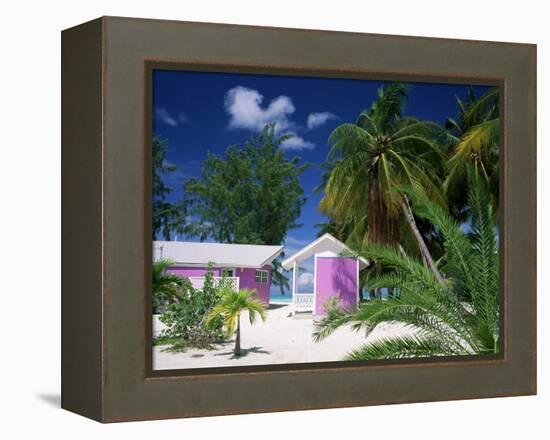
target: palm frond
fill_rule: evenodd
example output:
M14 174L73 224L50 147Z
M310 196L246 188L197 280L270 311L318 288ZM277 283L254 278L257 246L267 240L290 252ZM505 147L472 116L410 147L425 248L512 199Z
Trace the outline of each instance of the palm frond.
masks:
M478 175L470 170L468 174L470 183L469 202L472 214L471 225L471 237L475 257L471 262L472 277L475 283L472 289L472 302L476 311L487 329L494 339L498 333L498 297L493 293L499 290L499 273L498 250L495 232L496 228L492 221L492 206L489 193L482 184Z
M470 289L474 284L469 265L473 257L471 244L456 222L448 212L440 206L434 203L423 194L416 192L410 188L404 187L400 189L412 197L415 214L430 221L434 224L437 225L444 240L444 247L448 257L448 270L452 273L459 273L460 278L465 280Z
M361 360L396 359L435 356L453 355L458 354L442 340L438 338L426 336L401 336L399 337L383 339L368 343L350 353L346 356L345 360L354 361Z
M354 124L344 123L335 128L329 137L329 142L332 146L328 158L330 160L338 158L342 154L347 155L355 153L358 151L364 151L374 146L374 140L372 136L369 132Z
M486 158L489 153L491 148L498 144L500 128L500 120L497 118L479 124L473 127L465 133L455 147L453 155L449 160L449 168L453 168L461 163L476 160L476 158Z
M314 330L312 336L313 342L318 342L326 338L339 328L349 323L354 319L354 315L338 307L327 307L325 310L325 315L320 321L314 321Z
M370 244L359 249L356 249L354 256L359 256L376 261L383 261L385 266L405 274L412 282L417 283L423 289L430 289L437 281L433 273L420 262L403 255L399 250L391 246L378 245L374 244Z
M477 125L495 117L498 116L499 94L499 89L495 87L490 89L478 99L474 99L467 109L464 109L463 116L464 125L467 127L471 127Z
M245 289L238 291L233 290L231 286L226 286L221 289L221 301L210 312L206 320L207 325L213 324L218 316L223 316L226 333L230 334L234 333L241 315L242 311L248 311L250 323L253 324L258 317L264 322L267 317L266 306L257 299L257 293L255 290Z
M464 355L493 353L498 350L499 331L498 324L498 259L496 244L496 230L494 225L490 197L483 180L478 173L469 170L469 203L471 207L471 233L465 233L445 209L432 201L424 192L405 186L396 189L411 198L415 214L432 222L437 228L443 239L445 252L444 265L447 277L441 284L432 271L427 268L417 259L392 246L375 245L360 241L354 242L352 255L365 257L377 264L382 262L386 271L381 274L370 274L368 278L369 289L390 288L397 292L394 298L363 303L354 310L330 309L325 317L315 324L314 340L319 341L331 334L338 328L346 326L355 331L364 331L365 337L369 337L379 324L386 322L402 323L416 332L414 337L396 338L370 343L351 353L347 359L363 359L392 358L413 356ZM404 159L406 173L412 173Z

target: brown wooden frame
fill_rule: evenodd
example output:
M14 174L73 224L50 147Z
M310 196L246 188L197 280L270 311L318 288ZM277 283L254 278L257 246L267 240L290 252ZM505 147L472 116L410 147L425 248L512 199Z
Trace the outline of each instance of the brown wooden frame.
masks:
M535 394L536 388L536 46L532 45L195 23L104 17L62 32L62 407L103 422L334 407ZM500 355L368 362L343 362L158 371L151 370L151 307L150 294L151 254L151 97L150 80L152 68L436 82L492 84L500 87L502 99L501 224L502 343Z

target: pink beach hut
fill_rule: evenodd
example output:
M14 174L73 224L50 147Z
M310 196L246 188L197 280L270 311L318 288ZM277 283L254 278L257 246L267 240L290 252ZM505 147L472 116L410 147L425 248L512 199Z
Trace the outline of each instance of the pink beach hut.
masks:
M153 241L153 257L155 262L161 259L169 259L173 264L167 271L182 277L187 277L195 288L201 289L204 284L205 275L211 265L215 283L223 277L232 283L235 290L247 288L256 290L261 301L269 305L269 294L271 282L272 263L283 251L283 246L213 243L201 242L163 241Z
M361 257L353 258L351 249L331 235L327 233L317 239L301 249L283 261L282 267L287 270L292 270L292 294L293 312L311 312L315 315L324 315L324 304L332 297L336 297L342 306L348 308L356 307L359 300L359 272L369 266L369 261ZM313 293L298 293L297 288L297 278L300 264L312 257L314 258Z

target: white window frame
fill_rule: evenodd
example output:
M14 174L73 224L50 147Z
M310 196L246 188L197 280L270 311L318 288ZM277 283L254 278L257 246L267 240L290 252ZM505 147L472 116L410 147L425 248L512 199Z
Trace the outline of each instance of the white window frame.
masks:
M256 269L255 276L255 282L259 284L268 284L269 280L269 272L268 270L260 269ZM263 280L263 274L265 274L265 281L261 281ZM259 276L259 281L258 279Z

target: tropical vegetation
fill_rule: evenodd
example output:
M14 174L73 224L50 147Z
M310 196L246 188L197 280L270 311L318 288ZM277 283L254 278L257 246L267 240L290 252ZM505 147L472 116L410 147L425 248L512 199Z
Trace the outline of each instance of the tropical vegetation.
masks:
M500 341L498 242L500 110L498 89L492 88L478 97L472 87L464 99L457 98L457 117L433 121L411 117L405 112L410 87L401 83L386 83L379 89L377 99L351 122L340 123L328 138L329 150L319 191L323 193L318 207L328 220L319 226L319 235L328 231L372 263L361 275L361 283L368 294L355 310L344 309L333 301L327 303L327 315L315 324L314 339L320 341L342 326L348 326L369 336L382 322L398 322L413 329L409 336L369 341L349 354L347 359L369 359L498 353ZM307 167L299 158L287 158L281 146L291 135L278 136L275 124L267 124L261 132L239 145L230 146L223 155L208 154L199 176L183 181L184 198L176 203L168 201L171 190L164 178L175 170L165 159L166 142L156 137L153 143L153 236L167 238L178 233L201 240L214 240L222 243L279 244L284 242L289 231L300 226L298 220L306 200L299 180ZM167 262L158 262L155 308L167 307L161 318L169 327L162 337L177 338L184 345L204 345L235 335L235 356L241 355L240 315L246 310L250 320L265 319L266 309L251 290L234 291L228 286L213 287L211 274L202 296L186 282L176 281L165 272ZM275 260L272 281L284 291L289 283Z
M494 210L496 215L498 208L499 174L499 147L500 129L499 106L499 94L497 88L493 88L478 99L471 89L465 102L457 98L457 104L459 108L459 119L446 118L446 125L454 145L448 161L443 187L448 196L453 213L457 218L464 219L468 214L465 193L462 189L466 183L467 168L471 168L485 183L489 190Z
M381 322L398 322L415 330L412 335L368 342L347 355L349 359L370 359L496 353L499 348L499 307L498 228L496 223L498 208L498 170L499 118L498 89L491 89L478 99L471 88L465 101L457 99L459 119L446 118L445 125L403 117L402 110L407 94L405 85L393 83L380 88L378 100L360 114L355 124L342 124L334 130L330 138L332 146L322 189L326 192L320 206L331 220L321 227L330 229L373 264L363 275L362 281L374 295L372 301L362 303L354 310L343 310L336 302L327 303L327 315L315 324L314 340L320 341L342 326L348 325L368 336ZM382 299L377 292L388 291L387 298Z
M334 305L328 307L326 316L315 324L314 340L320 341L342 326L350 323L353 330L365 332L368 337L381 322L398 322L408 326L415 331L414 335L381 339L366 343L347 355L348 360L388 359L409 357L486 354L497 353L499 349L499 278L497 244L490 195L480 177L470 170L468 203L471 211L471 224L469 232L465 232L446 210L430 200L423 194L410 189L406 191L414 201L415 214L432 222L442 233L445 251L445 259L442 265L442 271L446 276L443 284L417 259L403 254L393 246L372 244L367 245L358 251L358 255L381 262L389 269L387 273L370 279L369 284L378 287L392 287L400 293L394 297L386 300L378 299L360 305L356 310L348 311Z
M166 161L167 141L159 137L155 136L152 142L152 168L153 172L152 181L152 193L153 197L152 210L152 235L153 241L159 237L169 240L172 233L182 227L185 223L186 214L184 205L180 202L173 202L168 200L168 196L172 193L173 189L166 183L167 177L171 176L176 170L176 166Z
M162 259L153 263L152 272L153 313L155 313L161 310L163 306L167 306L168 304L178 302L184 298L186 292L190 291L191 285L189 279L180 277L166 271L172 265L172 261L168 259Z
M200 176L187 179L183 184L185 195L183 203L189 216L186 226L178 229L183 233L201 240L212 239L220 243L236 243L270 245L278 245L283 242L289 230L301 226L297 221L306 200L299 179L300 175L308 168L307 164L299 164L301 158L295 157L289 160L279 146L292 135L276 136L274 124L267 124L259 134L248 139L242 147L235 145L228 148L224 157L209 153L202 166ZM288 288L288 279L280 272L279 261L274 262L272 282L281 288L281 292Z
M369 109L362 111L354 124L346 123L339 126L332 132L329 141L332 146L329 156L329 171L320 208L357 240L373 243L399 245L406 244L407 251L420 254L437 277L441 278L416 222L414 216L410 215L410 205L408 200L397 188L406 184L428 195L439 204L445 204L438 176L444 163L444 150L439 141L445 139L445 132L438 124L402 115L406 93L406 85L394 83L380 89L378 98Z
M220 317L223 319L225 330L228 336L235 334L235 342L234 353L235 357L240 357L242 353L241 350L241 326L240 319L243 312L248 312L248 315L250 324L254 324L258 318L265 321L267 317L266 307L262 302L258 300L256 290L244 289L237 291L229 287L224 287L221 293L222 299L211 311L208 316L206 322L208 327L212 326L216 327Z
M230 284L223 279L215 281L211 267L204 276L204 286L200 290L193 287L188 278L171 275L181 281L178 294L170 296L171 299L158 319L168 327L158 336L156 343L170 346L170 350L177 351L190 347L208 348L215 344L224 340L223 323L222 319L212 319L207 323L208 316L211 311L222 300L222 291Z

